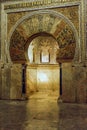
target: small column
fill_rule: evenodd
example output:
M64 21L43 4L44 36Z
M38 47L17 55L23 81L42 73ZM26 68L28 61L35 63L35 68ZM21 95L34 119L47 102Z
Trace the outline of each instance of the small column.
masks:
M62 102L62 63L59 63L60 71L60 97L58 98L58 102Z
M35 53L34 54L35 60L35 64L40 64L40 50L39 49L34 51Z
M21 99L22 97L22 65L20 64L13 64L11 68L11 73L10 86L10 99Z

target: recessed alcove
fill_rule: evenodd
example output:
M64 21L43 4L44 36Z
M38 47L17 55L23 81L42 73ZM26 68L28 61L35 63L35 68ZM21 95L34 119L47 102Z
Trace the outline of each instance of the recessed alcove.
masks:
M56 55L59 48L57 41L51 36L39 36L35 38L34 38L29 45L27 52L29 62L28 60L28 62L26 70L26 93L27 97L31 97L32 94L40 93L43 95L39 98L44 97L44 99L47 94L49 98L51 96L54 94L54 97L55 95L57 99L58 98L60 94L60 69L59 65L56 60Z
M58 64L56 60L56 55L59 48L57 41L51 36L37 36L37 37L33 39L30 43L26 43L29 44L27 51L27 55L29 62L27 63L32 64Z

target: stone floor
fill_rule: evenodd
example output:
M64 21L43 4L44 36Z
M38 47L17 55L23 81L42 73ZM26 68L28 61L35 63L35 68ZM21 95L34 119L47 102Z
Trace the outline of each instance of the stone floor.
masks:
M44 98L41 98L39 94L39 96L31 96L31 98L29 100L25 101L6 101L1 100L0 103L0 130L87 130L87 104L74 104L62 103L57 103L57 98L51 95L52 96L49 96L45 94L45 96L41 96Z

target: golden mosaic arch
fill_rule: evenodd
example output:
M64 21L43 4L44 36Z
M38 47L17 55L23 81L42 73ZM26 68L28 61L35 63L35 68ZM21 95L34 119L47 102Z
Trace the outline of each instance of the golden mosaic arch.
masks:
M60 13L55 12L57 11L48 10L44 10L46 11L40 10L42 11L36 11L32 13L26 15L19 19L14 26L10 32L9 39L8 38L9 46L11 49L10 45L11 47L10 41L12 38L16 30L16 36L18 32L22 38L26 41L28 38L37 33L44 32L46 32L52 35L57 39L58 39L58 36L62 29L63 30L62 26L63 27L67 28L68 25L68 30L72 30L70 31L72 32L76 42L76 48L75 57L78 58L78 48L79 50L78 36L77 31L74 26L72 22L66 17ZM22 56L25 57L22 54L23 54L24 50L21 50L21 54L22 53L20 56L21 58ZM61 24L61 29L60 27Z

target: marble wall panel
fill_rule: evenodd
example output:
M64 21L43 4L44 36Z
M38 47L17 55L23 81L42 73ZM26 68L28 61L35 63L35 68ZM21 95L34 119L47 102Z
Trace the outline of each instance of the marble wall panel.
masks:
M10 99L21 99L22 95L22 66L19 64L14 64L11 69L11 82L10 95Z
M57 91L57 95L59 98L60 94L60 68L58 67L53 69L52 70L52 80L53 84L52 85L52 89L53 91Z
M65 102L75 102L76 91L75 93L76 89L75 91L75 86L73 86L73 81L74 83L73 79L72 68L71 63L63 63L62 66L62 100Z
M80 64L76 66L73 66L69 63L64 63L62 69L62 75L63 73L62 77L63 75L62 79L63 77L62 84L62 89L63 93L62 94L62 98L64 102L71 102L82 103L86 103L87 101L87 76L86 67L82 66L80 66Z
M27 67L26 74L26 94L28 98L32 93L33 93L37 91L38 91L37 86L37 70L34 66L33 68L31 67Z
M86 103L86 102L87 98L86 100L87 96L86 98L87 94L87 81L86 72L86 68L85 67L77 66L75 67L73 67L73 86L75 87L76 91L76 102L81 103Z
M2 99L10 99L10 84L11 76L10 67L8 65L4 65L4 68L2 70Z

